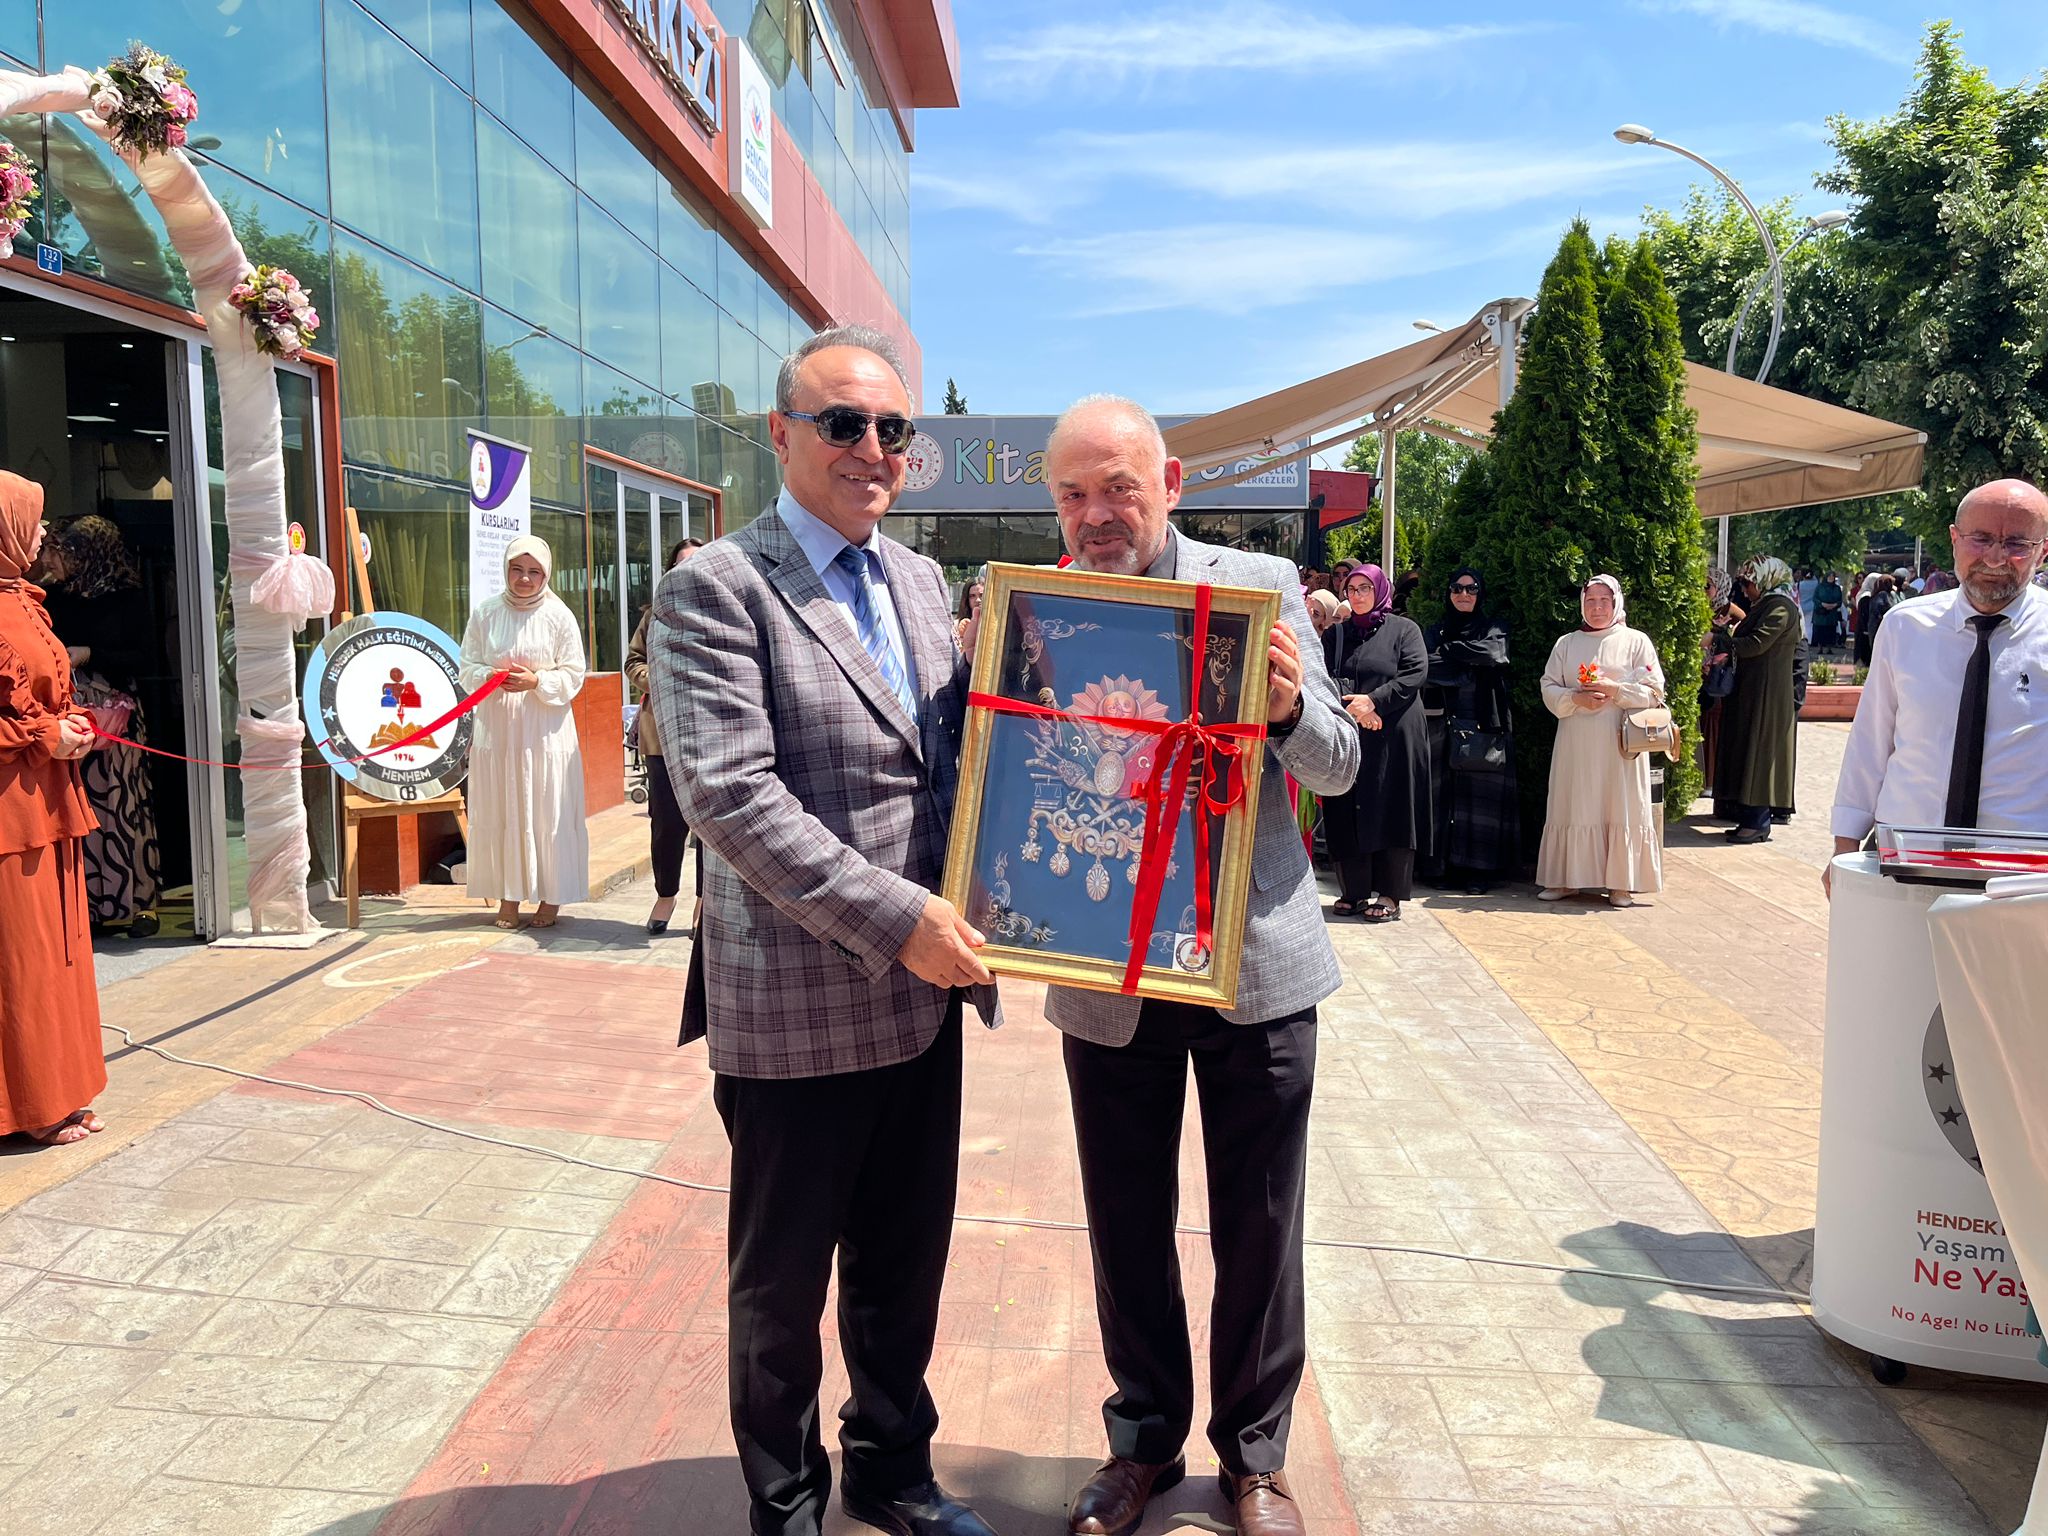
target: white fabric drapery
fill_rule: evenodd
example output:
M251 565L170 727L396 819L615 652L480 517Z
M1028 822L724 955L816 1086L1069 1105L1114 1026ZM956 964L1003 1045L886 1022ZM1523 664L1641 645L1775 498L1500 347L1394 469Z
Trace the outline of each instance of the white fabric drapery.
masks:
M300 762L304 728L299 712L292 633L333 604L331 575L323 593L307 556L293 558L287 539L280 406L272 361L256 349L251 329L228 299L229 290L251 267L224 213L183 151L124 157L164 220L169 239L186 267L214 352L220 393L230 579L236 639L235 666L242 765L244 817L251 923L255 931L308 932L317 927L305 898L311 855L299 772L282 771ZM0 115L70 113L104 138L107 128L90 110L87 72L72 66L59 75L38 77L0 70ZM255 594L258 583L283 612L266 607Z

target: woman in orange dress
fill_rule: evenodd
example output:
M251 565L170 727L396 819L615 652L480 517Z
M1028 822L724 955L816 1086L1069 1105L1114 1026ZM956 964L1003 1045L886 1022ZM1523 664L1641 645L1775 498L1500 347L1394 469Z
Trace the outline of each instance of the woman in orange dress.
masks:
M23 1133L48 1144L70 1144L104 1128L89 1106L106 1085L83 864L83 838L96 827L75 764L94 744L87 719L74 704L69 658L48 623L41 589L25 579L43 540L41 486L0 470L0 1134Z

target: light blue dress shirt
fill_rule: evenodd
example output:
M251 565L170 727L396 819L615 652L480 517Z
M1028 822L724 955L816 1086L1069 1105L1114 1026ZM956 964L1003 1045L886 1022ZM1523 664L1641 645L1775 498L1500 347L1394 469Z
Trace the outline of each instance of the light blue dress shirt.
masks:
M851 546L879 554L880 539L878 530L864 545L855 546L839 532L801 506L785 487L778 495L777 510L798 545L819 576L828 594L843 610L854 633L859 633L853 576L836 562L840 551ZM869 562L873 602L882 627L894 647L913 697L921 699L915 665L889 586L886 570L878 558Z

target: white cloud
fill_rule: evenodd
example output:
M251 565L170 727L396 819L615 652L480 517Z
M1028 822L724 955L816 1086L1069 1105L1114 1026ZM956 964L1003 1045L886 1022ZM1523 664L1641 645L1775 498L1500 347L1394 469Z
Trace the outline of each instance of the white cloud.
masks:
M1235 315L1298 303L1329 293L1460 265L1469 255L1400 236L1296 225L1209 224L1143 229L1052 240L1021 248L1018 254L1046 263L1064 282L1076 315L1100 316L1180 309Z
M1889 63L1911 63L1916 51L1912 41L1890 28L1861 17L1806 0L1664 0L1659 9L1680 11L1713 20L1724 28L1745 28L1775 35L1792 37L1824 46L1861 52Z
M913 171L914 201L921 208L987 212L1033 226L1053 225L1073 210L1144 206L1166 192L1176 205L1288 214L1307 209L1338 215L1346 225L1413 223L1471 215L1490 219L1506 208L1549 200L1607 197L1638 182L1659 186L1670 181L1670 166L1602 140L1582 148L1483 142L1433 141L1310 144L1189 130L1129 133L1057 133L1037 142L1017 161L989 158Z
M985 78L998 85L1048 86L1077 77L1123 79L1224 71L1316 75L1382 68L1426 54L1537 29L1531 26L1456 24L1438 27L1364 24L1261 0L1250 3L1194 9L1168 9L1127 17L1090 16L1051 22L984 49Z
M1094 178L1148 180L1204 198L1350 211L1374 220L1428 220L1586 192L1660 171L1608 142L1570 149L1546 149L1503 143L1442 141L1306 144L1296 141L1249 142L1242 137L1196 132L1065 135L1060 142L1074 147L1071 163L1087 166Z

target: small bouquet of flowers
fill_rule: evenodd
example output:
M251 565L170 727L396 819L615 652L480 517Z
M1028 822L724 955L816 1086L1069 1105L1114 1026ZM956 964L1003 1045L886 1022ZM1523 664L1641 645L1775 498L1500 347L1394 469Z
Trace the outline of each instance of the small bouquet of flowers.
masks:
M246 273L230 292L230 302L251 321L256 348L265 354L295 360L316 337L322 320L297 278L286 269L261 264Z
M20 150L0 139L0 256L6 255L13 240L25 228L32 202L39 196L33 163Z
M1589 688L1601 682L1602 680L1598 664L1594 662L1580 664L1578 671L1578 680L1581 688Z
M187 73L165 55L133 41L127 51L90 76L91 111L106 125L110 142L117 151L141 156L166 152L187 143L187 126L198 116L197 98L185 83Z

